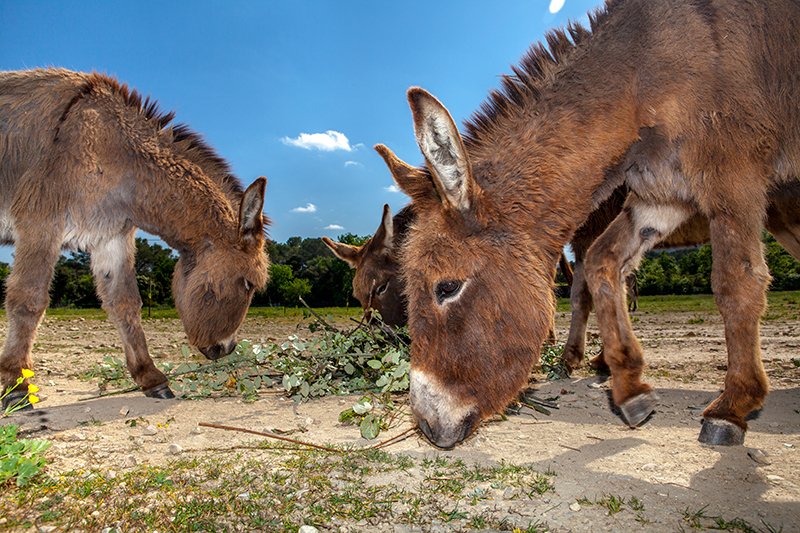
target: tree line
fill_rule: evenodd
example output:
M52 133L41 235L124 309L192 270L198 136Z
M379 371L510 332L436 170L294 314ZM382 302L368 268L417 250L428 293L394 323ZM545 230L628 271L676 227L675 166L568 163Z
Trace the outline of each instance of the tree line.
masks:
M319 238L292 237L284 243L268 242L267 248L271 263L269 284L253 298L253 306L297 306L300 296L312 307L355 306L360 305L352 296L352 280L355 272L349 265L335 257ZM711 245L705 245L700 248L646 253L638 271L640 295L679 294L711 294ZM137 237L135 266L137 282L144 307L170 307L174 305L171 290L172 273L179 257L170 249ZM96 294L88 254L83 252L73 252L61 257L57 263L50 291L51 307L100 307L100 302ZM787 291L800 290L800 264L778 244L772 236L765 232L763 238L767 262L772 278L771 290ZM349 233L336 238L340 242L359 246L368 240L369 236L360 237ZM0 300L5 296L5 279L11 271L8 264L0 262Z

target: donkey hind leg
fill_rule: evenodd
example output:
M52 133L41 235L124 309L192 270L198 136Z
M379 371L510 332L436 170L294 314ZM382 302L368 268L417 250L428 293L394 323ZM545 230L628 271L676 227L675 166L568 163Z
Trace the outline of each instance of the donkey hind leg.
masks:
M645 204L631 194L621 213L589 249L586 260L586 279L591 291L603 344L603 356L612 376L612 395L614 402L620 409L624 421L631 427L641 424L653 411L657 398L651 386L640 381L644 362L642 349L633 332L628 311L624 279L638 264L642 255L669 234L692 214L690 210L680 205L653 206Z
M585 264L584 260L586 250L573 245L573 250L575 254L575 262L573 270L573 281L570 296L571 317L569 334L565 344L562 356L569 372L579 367L584 359L585 353L586 334L588 319L593 306L592 299L585 277ZM590 366L596 370L606 373L610 370L605 363L602 351L590 360Z
M163 399L174 398L165 375L157 369L149 354L145 337L141 324L141 300L135 278L134 261L135 242L133 229L126 234L108 240L93 248L91 253L92 269L96 282L98 294L102 301L102 305L115 325L122 339L128 369L133 379L141 388L146 396Z
M22 408L31 408L31 403L19 404L26 396L28 387L27 378L14 387L22 373L22 368L32 369L31 352L37 329L49 302L48 292L55 264L60 253L60 248L57 243L36 241L36 245L26 244L36 239L18 238L14 264L7 281L5 304L8 326L6 340L0 359L0 372L3 393L13 386L14 389L3 398L3 408L16 405Z
M716 304L723 318L728 356L728 366L723 393L703 413L703 424L698 441L713 445L739 445L743 443L747 424L744 418L751 411L762 406L768 392L768 379L763 367L760 350L759 320L766 307L766 292L770 278L763 254L763 249L760 239L759 215L755 212L745 217L719 216L711 219L712 256L712 287Z

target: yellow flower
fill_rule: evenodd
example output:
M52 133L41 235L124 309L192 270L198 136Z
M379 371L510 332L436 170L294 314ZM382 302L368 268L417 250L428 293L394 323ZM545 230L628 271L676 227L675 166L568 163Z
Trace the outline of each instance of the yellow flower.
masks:
M39 398L36 396L32 394L31 393L28 397L29 402L32 404L39 402Z
M28 387L28 392L30 393L34 393L39 391L39 387L33 384L29 384Z
M34 372L31 370L23 368L22 370L22 374L23 378L30 378L34 376Z

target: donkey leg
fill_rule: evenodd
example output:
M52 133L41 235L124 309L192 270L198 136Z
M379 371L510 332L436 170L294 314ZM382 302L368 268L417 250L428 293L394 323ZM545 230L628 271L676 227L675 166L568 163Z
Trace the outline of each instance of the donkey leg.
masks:
M603 344L603 353L612 375L612 396L615 404L620 408L624 421L631 427L637 426L645 420L653 410L656 399L651 386L642 382L640 378L644 363L642 348L634 334L629 317L624 285L625 276L636 267L643 253L654 246L660 239L669 234L691 214L683 206L648 206L631 194L622 212L589 249L586 260L586 278L592 294Z
M759 214L754 212L743 217L717 216L711 219L712 254L712 287L716 303L723 318L728 354L728 369L723 393L703 413L704 422L699 438L700 442L713 445L738 445L743 443L747 424L744 418L751 411L762 406L768 392L768 379L763 367L760 350L759 320L766 307L765 293L769 283L770 277L763 255L763 249L760 239L761 228Z
M17 241L15 258L12 270L7 280L5 306L8 324L6 340L0 359L0 378L3 392L14 386L21 375L23 368L32 369L31 351L37 329L49 302L48 292L55 264L60 252L59 244L52 242L41 242L42 239L33 237L27 238L20 237ZM26 378L11 392L3 398L3 408L14 405L23 399L27 393L28 384ZM32 407L27 402L25 408ZM36 241L35 245L27 244Z
M144 333L141 324L141 300L135 278L134 259L135 248L134 231L133 230L107 241L92 250L92 269L96 282L98 294L102 301L102 305L115 325L122 339L128 369L133 379L141 388L146 396L165 399L174 397L165 375L157 369L149 353Z
M586 251L573 246L575 254L574 274L570 297L571 318L569 334L563 350L562 357L566 364L568 371L572 371L580 366L583 361L585 354L586 333L588 320L593 305L591 293L586 282L584 259ZM590 366L599 371L609 372L605 363L602 351L590 361Z

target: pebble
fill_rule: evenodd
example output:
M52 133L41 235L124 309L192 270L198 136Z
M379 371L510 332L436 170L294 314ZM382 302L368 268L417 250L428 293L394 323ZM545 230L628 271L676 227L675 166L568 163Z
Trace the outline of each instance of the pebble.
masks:
M198 435L206 432L205 428L201 427L202 426L198 426L194 428L190 433L194 435Z
M131 468L136 466L137 462L136 458L132 455L128 455L122 459L121 467L124 468Z
M657 470L658 466L656 463L646 463L648 464L644 464L641 468L642 471L653 471Z
M120 410L120 415L122 416L126 416L129 412L130 410L128 406L123 406Z
M767 480L773 483L777 484L781 484L784 480L781 476L773 475L767 475Z
M305 525L304 525L299 528L298 533L319 533L319 530L313 526Z
M581 505L576 502L573 503L569 505L569 509L574 512L579 512L581 509Z
M180 445L173 443L168 446L168 453L172 455L178 455L182 453L183 449Z
M752 460L759 464L766 465L772 464L766 457L765 452L755 449L757 450L750 450L747 454Z
M148 436L152 436L157 435L158 431L158 428L154 425L151 424L143 429L143 435Z

